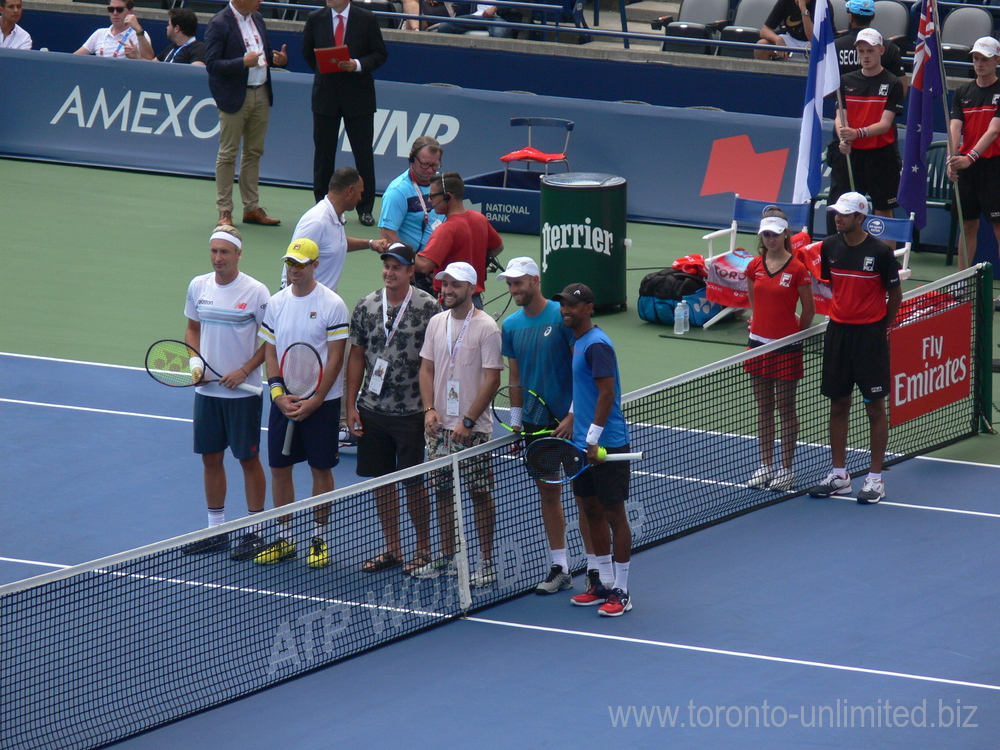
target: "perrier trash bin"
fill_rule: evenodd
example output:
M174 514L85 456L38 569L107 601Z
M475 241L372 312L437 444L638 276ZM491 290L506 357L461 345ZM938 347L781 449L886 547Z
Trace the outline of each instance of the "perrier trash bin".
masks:
M568 172L542 177L540 189L541 292L549 299L571 283L584 283L594 291L595 307L626 307L626 256L625 252L627 185L625 178L608 174Z

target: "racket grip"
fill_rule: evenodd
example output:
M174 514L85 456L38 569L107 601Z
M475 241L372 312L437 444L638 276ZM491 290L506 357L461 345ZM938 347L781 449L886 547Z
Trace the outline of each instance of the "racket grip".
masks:
M262 387L256 387L247 383L243 383L235 387L238 389L251 393L255 395L262 395Z
M607 454L604 458L605 461L611 462L618 461L641 460L643 457L643 452L633 452L629 453L619 453Z
M294 432L294 421L288 420L285 437L282 449L282 455L287 456L291 453L292 440Z

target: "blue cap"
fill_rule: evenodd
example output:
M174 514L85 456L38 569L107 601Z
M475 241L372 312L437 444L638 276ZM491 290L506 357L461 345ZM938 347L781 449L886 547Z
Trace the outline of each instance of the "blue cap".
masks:
M859 16L875 16L875 7L874 0L848 0L846 7L847 11L851 14Z

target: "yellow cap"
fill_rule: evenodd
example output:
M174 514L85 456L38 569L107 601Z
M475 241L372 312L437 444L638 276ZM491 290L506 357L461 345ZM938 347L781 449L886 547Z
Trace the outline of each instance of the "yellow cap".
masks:
M310 239L306 238L294 239L287 249L286 253L281 260L290 259L299 263L306 263L317 260L319 255L319 249L316 243Z

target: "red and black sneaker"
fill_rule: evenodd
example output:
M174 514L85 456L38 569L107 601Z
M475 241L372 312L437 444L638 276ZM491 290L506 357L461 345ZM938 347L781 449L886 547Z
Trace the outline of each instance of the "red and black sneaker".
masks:
M571 598L572 604L578 606L591 606L604 603L612 591L602 584L598 570L591 570L587 572L588 586L585 592Z
M599 614L602 616L615 617L620 616L631 610L632 606L628 592L620 588L615 588L610 593L606 601L599 609Z

